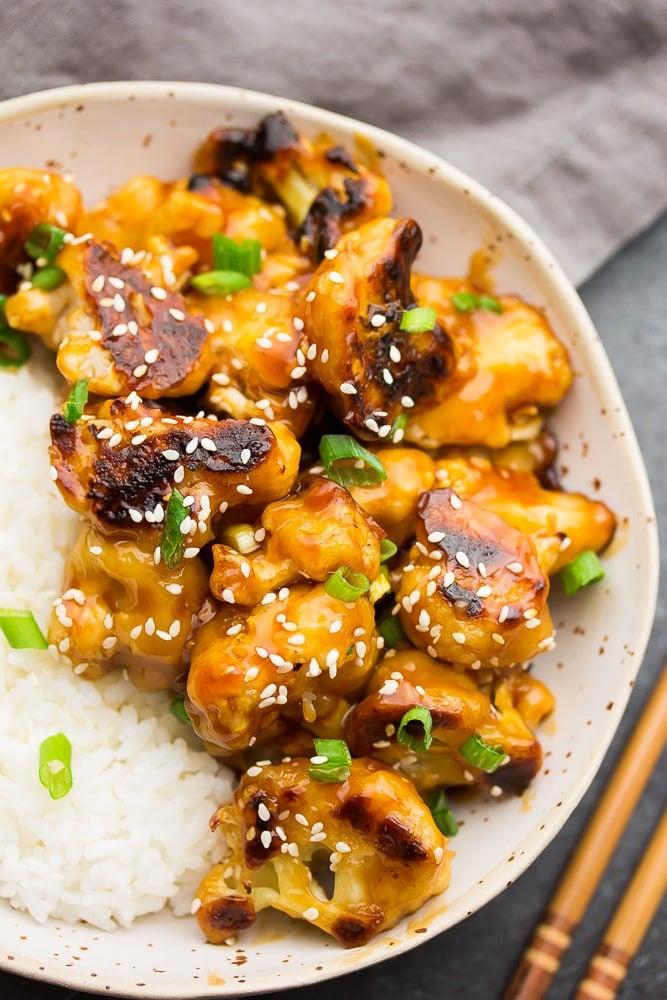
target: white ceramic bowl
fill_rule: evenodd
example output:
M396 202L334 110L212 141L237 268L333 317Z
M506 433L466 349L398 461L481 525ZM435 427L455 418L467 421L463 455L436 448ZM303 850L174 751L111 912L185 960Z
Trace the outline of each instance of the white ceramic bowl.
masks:
M552 609L559 636L556 650L540 658L538 670L557 696L554 720L541 731L547 767L523 798L496 802L481 798L462 811L465 824L455 842L456 853L450 890L361 950L346 951L317 931L278 916L264 915L241 943L246 962L240 967L236 950L203 943L194 921L162 914L142 919L130 929L104 933L86 926L42 925L0 903L0 964L9 970L89 990L141 996L184 997L271 991L338 975L404 951L460 921L506 887L551 841L588 788L616 729L641 662L653 618L657 588L657 542L650 492L636 440L603 347L576 292L541 241L513 211L471 179L428 152L378 129L288 100L214 85L153 83L114 83L65 88L9 101L0 107L0 166L47 166L73 173L89 204L135 173L152 173L167 180L188 173L190 154L214 126L254 124L264 114L282 108L298 128L312 135L323 129L345 143L361 131L381 150L396 200L395 214L416 217L426 234L419 268L441 275L465 274L472 251L492 246L498 290L517 293L545 309L556 331L570 351L576 375L574 386L552 422L562 443L566 487L601 496L619 515L619 530L606 563L606 581L569 601L554 595Z

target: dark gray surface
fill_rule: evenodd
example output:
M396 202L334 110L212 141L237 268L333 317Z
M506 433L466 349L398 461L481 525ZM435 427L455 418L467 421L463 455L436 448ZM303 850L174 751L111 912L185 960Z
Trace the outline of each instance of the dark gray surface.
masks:
M345 978L281 994L300 1000L335 1000L346 990L367 1000L498 1000L585 826L659 672L667 651L667 604L663 582L654 633L638 681L617 737L591 790L552 845L513 886L465 922L407 954ZM652 483L662 536L667 539L667 474L665 448L667 365L667 215L623 250L582 287L582 295L608 351L633 420ZM641 854L666 801L667 754L662 761L640 803L571 950L549 992L550 1000L570 998ZM667 907L664 902L618 996L622 1000L664 1000L667 996ZM0 973L1 1000L66 1000L83 995ZM667 546L662 545L662 571L664 582Z

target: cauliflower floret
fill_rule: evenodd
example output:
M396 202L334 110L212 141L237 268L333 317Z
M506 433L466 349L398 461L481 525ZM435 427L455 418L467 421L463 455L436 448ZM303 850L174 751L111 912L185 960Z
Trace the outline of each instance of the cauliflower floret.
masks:
M342 783L314 781L309 776L309 761L301 759L273 766L254 766L243 778L231 802L217 810L211 825L222 832L230 849L227 861L214 867L196 891L194 911L206 938L217 944L253 923L257 912L268 906L313 924L332 935L347 948L363 945L374 935L420 907L427 899L444 891L449 883L451 854L426 805L406 779L372 759L352 760L349 778ZM320 870L334 884L328 894L318 880Z

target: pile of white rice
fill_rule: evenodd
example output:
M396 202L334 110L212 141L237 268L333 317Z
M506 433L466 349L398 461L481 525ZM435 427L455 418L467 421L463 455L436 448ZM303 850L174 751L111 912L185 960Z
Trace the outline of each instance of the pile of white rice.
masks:
M0 632L0 897L42 922L53 916L68 922L83 920L104 929L127 925L138 916L171 905L178 915L188 912L195 887L221 851L220 840L209 832L208 819L232 787L213 760L182 737L188 730L168 712L169 696L139 694L119 671L97 683L78 678L47 651L12 651ZM53 360L38 352L19 372L0 372L0 465L3 483L3 516L0 525L0 607L31 609L45 633L53 600L61 593L64 556L79 522L51 484L47 451L49 417L62 402L62 381L52 373ZM72 743L73 789L63 798L54 801L38 779L39 747L43 739L62 731Z

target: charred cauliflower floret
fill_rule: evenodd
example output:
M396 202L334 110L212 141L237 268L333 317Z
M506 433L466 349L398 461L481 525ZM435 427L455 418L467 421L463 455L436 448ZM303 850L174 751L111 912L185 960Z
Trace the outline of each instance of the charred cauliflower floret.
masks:
M81 197L75 185L55 172L16 167L0 170L0 293L13 291L16 284L16 266L29 261L23 247L36 224L45 222L66 230L75 230L81 213Z
M512 440L534 435L545 410L554 406L563 398L573 378L566 350L556 337L543 313L514 296L499 296L495 301L500 312L478 307L459 312L452 302L452 295L472 292L473 286L466 282L414 276L413 293L421 305L433 308L453 340L456 358L448 393L437 399L427 399L411 413L406 429L406 439L429 448L450 444L484 444L496 449Z
M477 456L468 459L452 455L436 462L438 483L453 488L457 494L498 515L511 525L531 537L536 548L541 566L552 575L585 550L600 551L609 543L615 528L615 517L605 504L588 498L582 494L543 488L533 474L504 468L497 468L487 459Z
M253 129L226 128L213 131L195 158L195 170L200 174L217 176L227 186L280 200L287 210L291 223L297 227L297 243L317 260L336 243L341 234L372 218L388 214L391 209L390 187L374 165L367 164L368 154L360 146L356 160L342 147L324 136L313 142L297 133L282 113L269 114Z
M194 630L213 613L208 587L208 574L201 558L184 559L173 570L155 562L153 543L142 532L104 533L89 525L83 528L66 561L63 595L55 603L49 630L49 640L71 664L76 673L93 680L117 668L125 668L136 687L144 691L169 689L183 682L189 660L188 645Z
M390 434L395 419L424 399L433 407L448 390L448 378L454 366L453 342L444 328L437 322L433 329L415 333L400 329L402 315L416 303L410 285L410 270L422 242L421 230L414 220L376 219L341 237L336 247L319 266L308 285L301 308L304 325L303 351L309 362L309 371L328 393L334 410L358 436L383 439Z
M483 667L504 668L527 660L553 644L553 629L547 603L549 580L540 567L535 548L529 537L492 512L458 496L452 489L444 488L423 493L418 504L415 545L408 555L409 562L403 565L396 597L403 628L416 647L439 659L475 668Z
M213 868L197 890L193 908L202 931L215 944L253 924L256 913L268 906L316 925L347 947L361 946L382 929L390 927L447 887L450 875L450 852L429 811L409 781L374 760L352 760L349 778L342 783L312 781L307 759L249 769L230 803L219 808L212 821L213 828L221 831L229 847L229 860ZM334 883L327 893L318 880L318 871L324 871L326 881Z
M360 487L351 485L350 492L359 505L374 518L396 545L401 546L414 535L414 524L419 496L432 488L435 482L435 464L429 455L417 448L374 448L374 453L384 468L387 478L379 484Z
M268 594L255 607L222 606L215 619L200 629L196 636L188 678L186 707L196 732L209 743L230 750L242 750L270 739L281 715L308 724L317 732L328 733L333 719L338 726L353 697L361 690L377 659L373 603L364 595L353 601L343 601L329 594L322 585L303 582Z
M219 600L230 600L237 604L249 605L259 603L266 594L305 577L313 581L324 582L342 566L367 577L369 581L375 580L380 570L380 543L384 533L371 517L363 511L347 490L330 480L317 477L308 477L300 482L293 494L266 506L254 533L262 539L256 550L245 555L230 546L218 544L213 546L214 569L211 578L211 590Z
M404 773L423 794L437 787L476 784L521 794L539 769L542 759L541 746L532 731L553 708L553 699L546 687L529 674L521 672L493 679L487 686L489 693L481 689L478 677L437 662L417 650L400 649L395 656L385 658L372 675L365 697L354 707L345 720L346 738L354 754L375 756ZM432 722L432 743L426 751L415 751L396 739L402 716L416 706L421 706L429 712ZM494 772L487 772L473 765L460 750L475 733L506 756L503 762Z
M299 445L286 427L253 422L174 416L155 405L144 404L135 393L124 399L108 400L91 407L74 425L57 413L51 420L51 454L56 484L69 506L93 520L104 530L142 525L158 546L168 499L175 488L182 494L190 515L180 531L191 544L202 545L212 537L214 521L218 513L240 505L260 505L287 494L296 479L300 453Z

